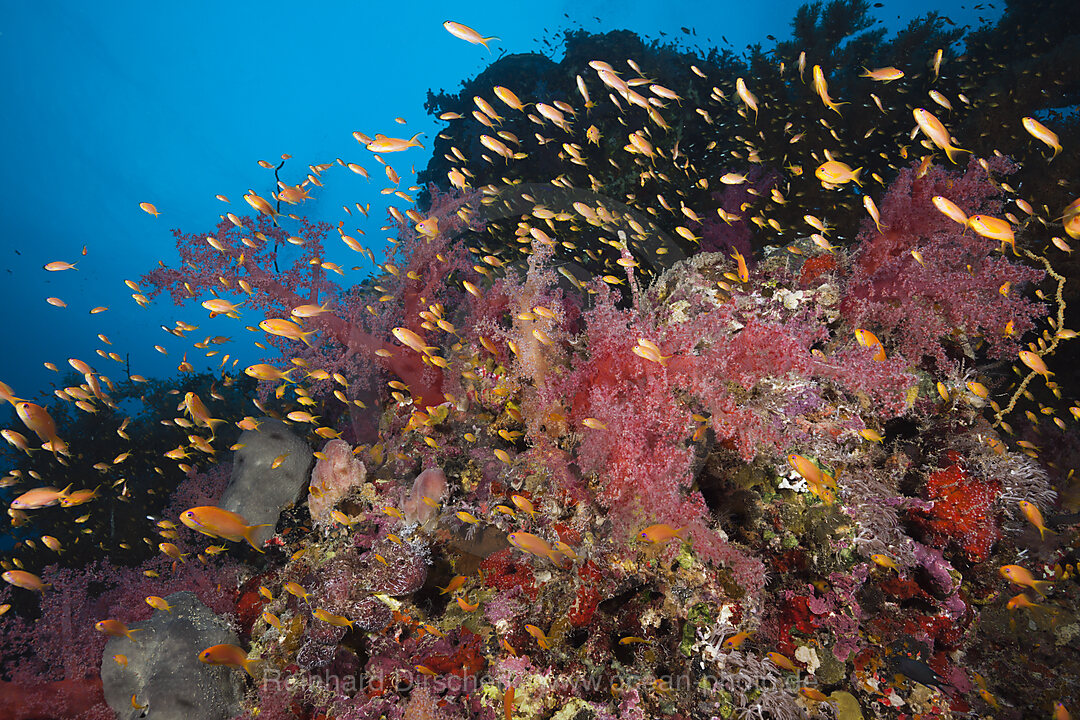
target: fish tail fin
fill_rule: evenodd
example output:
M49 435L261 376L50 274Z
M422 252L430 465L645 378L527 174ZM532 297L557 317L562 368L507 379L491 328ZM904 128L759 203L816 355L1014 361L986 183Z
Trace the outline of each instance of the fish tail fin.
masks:
M424 146L419 142L418 138L425 133L420 132L416 134L409 140L409 144L424 149ZM488 38L491 39L498 39L496 38Z
M259 524L245 527L242 534L243 538L257 551L261 553L265 552L256 543L254 539L257 530L268 527L273 528L274 526L270 524Z
M683 540L687 539L688 535L689 526L682 526L684 527L677 528L674 533L676 537L678 537Z
M852 176L852 180L857 186L862 187L862 183L861 183L859 178L863 168L861 167L853 171Z
M944 148L946 153L949 160L955 164L958 162L954 157L954 153L959 152L971 153L972 151L954 146L949 144Z
M1048 586L1053 584L1052 581L1046 580L1041 580L1037 581L1032 581L1032 587L1040 596L1046 598L1046 593L1038 586L1044 585Z
M253 669L258 667L262 661L261 659L245 659L242 664L244 669L253 679L257 679L253 671Z

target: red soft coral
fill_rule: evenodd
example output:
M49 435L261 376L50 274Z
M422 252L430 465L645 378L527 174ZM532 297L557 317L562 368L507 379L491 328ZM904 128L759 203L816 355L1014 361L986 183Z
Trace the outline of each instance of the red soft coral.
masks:
M1000 528L994 513L993 506L1001 491L1000 482L975 478L960 465L955 454L950 453L950 465L930 473L925 490L926 497L934 502L930 510L912 510L913 521L928 535L929 544L943 548L951 542L956 543L972 562L980 562L986 559L993 545L1001 535Z

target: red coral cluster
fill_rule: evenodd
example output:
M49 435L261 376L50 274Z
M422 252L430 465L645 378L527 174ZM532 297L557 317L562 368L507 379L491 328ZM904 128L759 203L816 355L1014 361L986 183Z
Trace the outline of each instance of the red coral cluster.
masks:
M824 253L809 258L803 263L800 274L799 281L802 286L806 287L815 284L822 276L835 271L838 266L835 256L831 254Z
M975 478L962 467L956 454L950 452L949 465L930 474L925 489L926 498L934 502L930 510L912 510L912 519L926 534L930 545L943 548L952 543L957 544L971 562L981 562L986 559L993 545L1001 535L1000 527L993 510L994 503L1002 490L999 482Z
M481 640L480 636L466 629L462 629L460 640L452 653L446 654L432 654L422 657L422 664L441 675L452 674L464 679L471 676L478 676L483 670L487 662L483 653Z
M568 610L567 617L570 624L576 627L582 627L587 625L591 622L601 598L597 585L602 581L602 575L599 569L591 560L587 560L578 570L580 581L575 598Z
M531 594L536 592L536 587L534 573L531 566L528 562L520 562L521 554L511 548L506 548L487 557L481 562L479 567L485 586L505 590L520 587L526 592Z

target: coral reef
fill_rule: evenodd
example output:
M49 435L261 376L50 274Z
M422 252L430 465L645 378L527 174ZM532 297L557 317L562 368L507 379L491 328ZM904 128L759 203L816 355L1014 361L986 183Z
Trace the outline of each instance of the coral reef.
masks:
M394 239L375 276L345 289L328 280L324 242L336 229L249 202L261 215L222 222L212 235L176 232L182 265L150 271L141 282L181 303L226 289L247 295L267 334L267 362L245 368L262 418L228 414L242 434L226 491L218 381L184 394L183 445L163 453L186 478L146 532L162 554L129 567L46 568L40 594L23 574L0 597L24 600L5 628L5 690L36 713L43 693L92 694L104 640L94 623L142 621L151 597L191 588L212 611L232 617L237 647L226 657L247 717L275 719L572 718L1032 717L1076 702L1077 498L1073 472L1080 408L1063 376L1075 324L1061 265L1070 263L1069 179L1058 168L1075 166L1078 122L1059 127L1069 142L1053 167L1032 146L971 134L982 108L996 107L994 68L947 49L961 34L932 14L889 39L874 28L867 2L834 0L799 10L792 39L741 58L716 50L703 56L624 33L568 33L562 62L530 54L501 57L457 94L430 95L428 108L450 123L436 141L419 206L389 211ZM216 504L243 516L218 515L196 535L173 522L186 508ZM913 104L932 90L952 106L938 133ZM853 71L861 62L907 68L893 86ZM273 525L253 550L236 541L256 521ZM329 164L311 167L317 186L333 180ZM336 233L356 253L366 250L341 224ZM210 313L230 315L229 303L209 302ZM1016 682L1013 658L1031 675ZM222 370L222 388L242 382Z

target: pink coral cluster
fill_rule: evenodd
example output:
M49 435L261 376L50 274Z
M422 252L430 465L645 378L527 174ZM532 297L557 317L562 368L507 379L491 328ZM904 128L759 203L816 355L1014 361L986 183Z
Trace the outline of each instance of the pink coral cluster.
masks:
M1035 326L1033 320L1043 308L1024 296L1024 287L1041 279L1045 274L999 252L999 243L988 240L948 218L933 205L932 198L939 195L952 201L969 215L979 213L996 214L1002 210L1001 191L987 171L973 158L962 175L934 165L920 178L913 168L904 169L890 186L881 205L881 232L868 220L864 222L843 305L845 315L853 325L878 331L887 348L896 348L909 362L918 364L928 357L941 368L965 346L983 340L988 356L999 358L1014 356L1022 336ZM1006 174L1016 167L1002 157L987 161L989 172Z
M327 525L334 521L330 514L337 504L353 490L364 483L366 476L365 465L357 458L349 444L338 438L327 443L322 450L322 455L313 468L309 485L308 507L312 520L318 525Z

